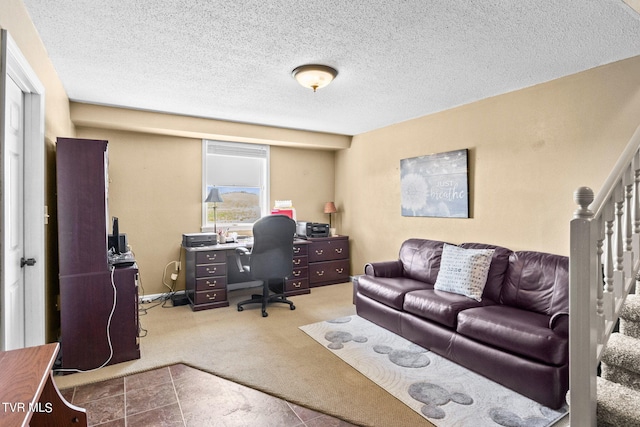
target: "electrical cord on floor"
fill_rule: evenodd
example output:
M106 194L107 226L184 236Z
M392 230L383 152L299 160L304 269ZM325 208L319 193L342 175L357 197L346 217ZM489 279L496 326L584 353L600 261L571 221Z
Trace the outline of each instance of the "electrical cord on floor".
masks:
M117 300L117 289L114 281L114 277L115 267L111 265L111 272L110 277L111 283L113 290L113 302L111 311L109 315L106 327L106 334L110 352L108 359L100 366L95 368L86 370L76 369L54 369L53 372L64 372L83 373L92 372L100 369L106 366L112 360L114 353L111 337L110 330L112 319L116 308Z
M154 308L158 306L162 306L164 308L172 308L174 305L167 305L167 301L169 301L176 293L174 288L175 280L172 285L167 283L167 270L169 266L173 264L176 266L175 270L178 271L177 267L180 261L171 261L167 263L163 271L162 281L164 286L170 290L165 292L153 299L147 302L157 302L156 304L146 307L142 307L140 303L139 307L139 311L140 315L146 315L148 310Z

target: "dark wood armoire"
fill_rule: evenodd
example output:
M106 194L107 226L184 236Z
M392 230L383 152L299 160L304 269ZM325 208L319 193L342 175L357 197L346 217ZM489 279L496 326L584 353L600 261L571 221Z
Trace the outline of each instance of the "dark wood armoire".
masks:
M138 270L136 265L122 268L113 268L108 264L107 243L110 222L108 215L108 141L100 140L58 138L56 151L57 201L62 364L64 369L90 370L106 365L140 358L138 335Z

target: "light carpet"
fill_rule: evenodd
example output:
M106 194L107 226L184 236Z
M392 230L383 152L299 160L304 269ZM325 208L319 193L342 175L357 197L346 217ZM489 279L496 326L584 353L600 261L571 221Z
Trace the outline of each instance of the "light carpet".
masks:
M435 425L440 427L461 426L550 426L567 414L566 408L554 411L505 387L418 346L395 334L356 315L334 319L299 327L316 341Z
M241 313L236 310L235 304L251 295L252 289L229 291L230 306L194 312L187 306L165 308L143 303L140 322L146 332L140 340L141 359L108 366L95 371L54 377L58 387L62 389L95 382L178 363L182 363L286 400L348 421L356 425L382 427L395 426L432 426L429 422L349 365L320 348L317 343L301 330L299 326L355 314L352 283L345 283L312 289L310 294L291 297L297 308L291 311L287 305L279 304L268 306L269 317L262 318L259 305L249 306Z

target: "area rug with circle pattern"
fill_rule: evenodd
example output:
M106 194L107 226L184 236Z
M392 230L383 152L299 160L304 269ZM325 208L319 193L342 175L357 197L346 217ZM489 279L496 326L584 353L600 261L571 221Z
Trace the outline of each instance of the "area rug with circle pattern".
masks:
M439 427L460 426L529 426L542 427L552 425L567 414L567 409L552 410L503 386L418 346L403 338L361 317L356 315L303 326L299 328L327 349L427 419L431 423Z

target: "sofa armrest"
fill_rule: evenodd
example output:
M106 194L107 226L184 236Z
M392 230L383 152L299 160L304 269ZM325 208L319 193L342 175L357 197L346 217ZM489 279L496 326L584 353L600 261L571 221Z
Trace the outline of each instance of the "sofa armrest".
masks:
M569 334L569 312L559 312L554 314L551 318L549 322L549 328L561 336L567 337Z
M402 264L400 260L394 261L388 261L372 263L365 264L365 274L370 276L379 277L403 277L403 269Z

